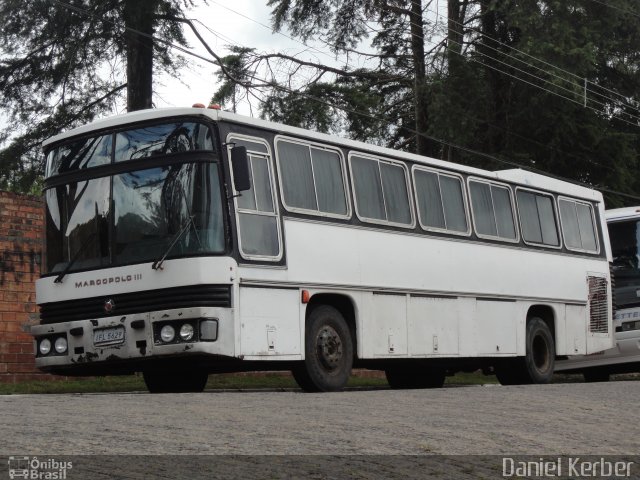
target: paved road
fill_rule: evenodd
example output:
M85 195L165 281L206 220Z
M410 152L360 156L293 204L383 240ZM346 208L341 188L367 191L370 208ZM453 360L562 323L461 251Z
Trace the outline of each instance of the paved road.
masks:
M151 395L146 393L117 394L17 395L0 397L0 454L61 455L94 454L312 454L316 455L385 454L513 454L551 455L596 454L636 455L640 453L640 381L591 384L557 384L542 386L475 386L413 391L374 390L324 394L306 394L299 392L207 392L200 394Z

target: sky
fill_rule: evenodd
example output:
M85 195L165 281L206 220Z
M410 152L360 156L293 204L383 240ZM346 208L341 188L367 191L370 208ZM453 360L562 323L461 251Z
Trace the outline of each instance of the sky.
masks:
M302 59L321 60L325 63L343 65L331 55L326 46L310 44L311 50L300 43L272 31L270 27L270 9L266 4L266 0L208 0L209 6L202 5L185 13L188 18L198 20L204 24L194 23L210 47L221 57L227 53L225 46L232 42L241 46L256 48L259 51L295 54L302 52ZM174 79L167 75L154 79L154 100L156 107L189 106L196 102L208 104L216 88L215 65L190 57L189 68L181 74L180 79ZM188 27L184 31L192 51L207 58L212 58ZM238 113L250 114L249 105L245 104L238 107ZM317 50L325 51L329 55L321 55Z

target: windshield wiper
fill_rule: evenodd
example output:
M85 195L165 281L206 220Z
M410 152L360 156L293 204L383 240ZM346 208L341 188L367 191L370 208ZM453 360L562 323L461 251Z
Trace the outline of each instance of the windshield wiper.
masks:
M64 270L55 278L54 283L62 283L63 278L67 275L73 265L79 257L81 252L83 252L90 243L90 241L97 237L97 233L94 232L89 235L73 257L68 263Z
M152 265L152 269L155 270L162 269L162 265L164 261L175 245L188 229L192 226L196 229L194 220L194 216L190 216L181 227L179 231L175 234L171 243L162 256L158 259L154 261Z

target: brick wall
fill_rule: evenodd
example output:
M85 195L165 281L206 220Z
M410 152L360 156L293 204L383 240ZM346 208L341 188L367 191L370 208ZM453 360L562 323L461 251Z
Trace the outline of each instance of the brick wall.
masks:
M43 239L43 203L38 197L19 195L7 192L0 192L0 382L15 382L23 380L52 378L52 376L43 374L35 369L32 337L23 331L23 325L30 322L30 315L37 311L35 300L35 280L39 277Z

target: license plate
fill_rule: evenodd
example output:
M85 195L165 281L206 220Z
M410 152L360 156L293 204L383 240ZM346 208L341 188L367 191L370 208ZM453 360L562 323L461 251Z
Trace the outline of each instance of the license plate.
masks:
M125 331L123 327L115 327L113 328L109 328L94 330L94 345L106 345L119 344L124 342Z

